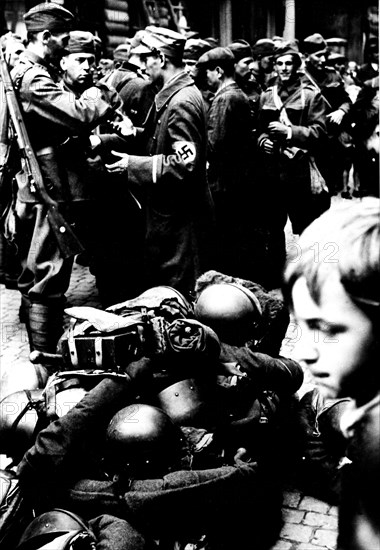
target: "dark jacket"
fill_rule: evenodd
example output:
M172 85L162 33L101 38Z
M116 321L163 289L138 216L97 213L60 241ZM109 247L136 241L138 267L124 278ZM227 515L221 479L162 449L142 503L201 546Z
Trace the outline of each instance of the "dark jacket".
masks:
M196 279L205 268L209 245L210 225L213 215L211 197L206 180L206 139L205 116L202 97L191 78L184 71L170 80L157 95L147 119L142 138L141 156L133 155L129 156L128 179L130 184L138 185L142 193L142 200L146 210L145 258L147 278L146 286L169 285L186 294L193 290Z
M378 509L378 493L376 481L379 475L380 459L380 397L378 393L372 401L350 412L345 413L347 418L342 417L341 426L345 427L345 432L348 438L348 445L347 456L350 462L343 467L342 480L342 492L339 513L339 523L338 550L365 550L380 548L380 523Z
M347 115L350 111L352 106L352 102L345 89L343 80L340 74L333 68L327 66L324 71L317 72L313 71L308 66L302 81L312 84L316 90L320 91L326 101L327 111L329 113L339 109L343 110Z
M249 158L251 131L251 116L249 99L234 81L217 91L211 103L207 118L208 150L207 157L209 165L208 172L208 179L212 193L226 192L234 196L239 195L239 190L247 186Z

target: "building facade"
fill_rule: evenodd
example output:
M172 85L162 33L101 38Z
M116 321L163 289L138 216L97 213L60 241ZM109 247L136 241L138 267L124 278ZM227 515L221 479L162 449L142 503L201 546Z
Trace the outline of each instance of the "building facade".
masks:
M347 40L346 55L351 59L361 63L365 56L365 45L370 37L378 36L378 0L127 0L53 0L73 11L77 15L80 27L98 34L106 44L106 55L111 56L113 49L138 30L150 24L168 27L185 32L190 30L198 32L203 37L212 36L219 39L220 45L225 45L237 38L243 38L253 43L260 38L278 35L301 39L315 32L319 32L326 38L339 38ZM0 0L7 28L23 35L22 14L36 4L39 0Z

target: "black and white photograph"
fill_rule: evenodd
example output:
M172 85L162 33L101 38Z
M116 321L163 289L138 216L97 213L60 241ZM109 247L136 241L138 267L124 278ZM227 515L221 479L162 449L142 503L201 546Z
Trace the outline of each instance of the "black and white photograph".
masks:
M0 550L380 550L380 521L377 490L380 473L380 183L379 5L371 0L0 0Z

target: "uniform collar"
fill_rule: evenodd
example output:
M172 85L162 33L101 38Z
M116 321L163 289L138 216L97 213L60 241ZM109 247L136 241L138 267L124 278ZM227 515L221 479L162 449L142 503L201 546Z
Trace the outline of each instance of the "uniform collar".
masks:
M223 85L217 90L214 96L214 98L219 95L223 94L224 92L229 90L232 89L240 89L236 82L229 82L229 83L223 86Z
M44 59L39 56L33 52L27 49L19 56L21 60L23 55L27 60L34 64L37 64L47 69L47 70L53 78L58 79L60 74L60 70L55 66L51 64L50 64Z
M193 85L194 83L193 79L183 70L179 73L170 79L158 93L155 98L156 111L160 111L164 106L171 98L177 92L184 87Z
M45 67L50 70L50 65L42 58L33 52L29 50L25 50L22 54L22 56L27 58L30 62L36 63Z

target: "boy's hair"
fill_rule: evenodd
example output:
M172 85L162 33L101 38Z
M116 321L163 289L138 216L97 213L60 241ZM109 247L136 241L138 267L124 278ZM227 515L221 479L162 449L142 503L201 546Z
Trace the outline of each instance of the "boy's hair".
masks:
M340 204L331 208L310 224L301 235L299 241L292 246L288 257L284 275L284 294L291 305L291 289L298 277L305 277L310 294L314 301L319 304L323 284L333 272L338 272L340 281L353 302L373 320L379 320L380 298L380 199L373 197L366 197L358 202Z

